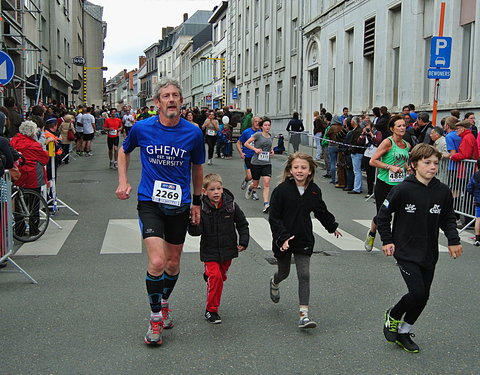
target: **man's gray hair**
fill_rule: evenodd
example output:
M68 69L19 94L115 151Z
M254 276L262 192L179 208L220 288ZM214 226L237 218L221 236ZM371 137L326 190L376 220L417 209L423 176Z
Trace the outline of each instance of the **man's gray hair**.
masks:
M354 116L352 117L352 121L353 121L358 125L360 126L362 120L361 120L360 116Z
M32 121L29 120L22 122L20 126L19 127L19 132L22 134L33 138L33 136L37 133L38 129L37 124Z
M179 90L180 96L183 96L181 87L178 81L170 78L162 78L157 84L154 90L154 99L160 100L160 90L169 86L174 86Z
M418 114L418 118L420 118L423 122L428 123L429 121L429 114L426 112L421 112Z

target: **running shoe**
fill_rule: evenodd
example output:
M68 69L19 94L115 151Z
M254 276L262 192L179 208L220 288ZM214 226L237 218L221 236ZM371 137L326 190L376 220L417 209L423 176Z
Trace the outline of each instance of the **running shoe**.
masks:
M475 240L477 241L474 242L474 246L479 247L480 245L480 241Z
M252 198L253 190L249 188L247 188L245 193L245 197L247 200Z
M113 167L113 169L118 169L118 166L117 161L115 161Z
M364 243L364 247L367 252L371 252L373 249L373 248L375 237L370 235L370 229L367 233L367 235Z
M418 353L420 350L418 346L411 338L416 336L414 334L409 332L410 333L399 333L397 334L397 338L395 342L400 346L406 351L412 353Z
M207 164L210 165L212 165L212 160L210 159L209 158Z
M385 312L385 318L384 327L383 329L384 335L387 341L395 343L397 339L398 333L398 326L401 321L393 318L390 315L391 308Z
M252 199L255 200L259 200L259 198L256 192L257 191L253 191L251 195Z
M208 322L212 324L219 324L221 323L221 319L217 312L211 312L207 310L206 310L205 314L205 318L207 321Z
M298 326L300 328L315 328L317 325L317 323L309 318L308 316L304 316L300 318Z
M110 161L109 166L110 169L113 169L114 167L114 162L112 161Z
M249 181L243 180L241 186L241 190L245 190L247 186Z
M270 286L270 297L273 303L278 303L280 299L279 289L279 285L274 283L274 281L273 277L272 277L269 284Z
M163 322L163 328L166 329L170 329L174 327L174 324L173 319L171 315L171 310L169 309L169 305L168 301L166 302L162 302L161 305L161 310Z
M270 205L268 204L270 203L264 203L263 213L268 213Z
M149 328L145 336L144 341L146 344L151 345L161 345L163 341L162 339L163 323L162 317L163 316L160 315L156 316L151 316L149 324Z

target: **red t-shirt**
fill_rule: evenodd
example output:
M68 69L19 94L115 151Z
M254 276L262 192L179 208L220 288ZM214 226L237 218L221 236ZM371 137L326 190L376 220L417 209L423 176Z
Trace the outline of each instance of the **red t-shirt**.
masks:
M122 122L121 119L117 118L108 118L105 120L104 127L106 129L108 129L108 137L110 138L114 138L119 136L119 130L122 126Z

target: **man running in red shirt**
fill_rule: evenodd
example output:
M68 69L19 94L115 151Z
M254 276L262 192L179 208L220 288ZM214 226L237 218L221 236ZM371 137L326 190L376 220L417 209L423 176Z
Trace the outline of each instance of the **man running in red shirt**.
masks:
M110 162L109 169L117 169L118 146L119 144L119 135L122 130L122 120L117 117L117 110L113 107L110 111L110 117L106 119L104 124L104 128L107 132L107 136L108 154Z

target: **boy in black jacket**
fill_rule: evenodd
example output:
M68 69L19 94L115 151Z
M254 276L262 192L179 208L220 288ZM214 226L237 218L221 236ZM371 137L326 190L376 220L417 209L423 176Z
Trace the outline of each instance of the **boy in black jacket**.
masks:
M222 323L218 313L224 282L227 278L227 273L233 258L238 257L238 252L244 251L248 247L249 237L248 223L243 212L234 201L233 193L223 188L223 183L220 175L211 173L205 176L203 182L203 192L200 225L189 225L188 231L191 236L201 236L200 251L200 258L204 265L204 277L207 283L207 297L205 318L209 323L216 324ZM236 231L239 235L238 242Z
M419 352L419 347L410 339L413 335L410 331L413 325L420 315L425 307L428 299L438 257L438 237L439 227L443 230L448 240L448 251L454 259L462 254L462 248L456 227L456 221L453 208L453 198L449 188L434 177L438 169L438 164L441 154L433 146L426 144L419 144L413 148L410 154L410 166L415 171L415 175L410 175L400 184L394 187L388 195L377 215L378 228L383 244L382 251L388 256L394 255L408 289L408 293L404 295L396 305L385 312L384 334L387 341L396 343L409 352ZM391 226L392 213L395 213L392 231Z

